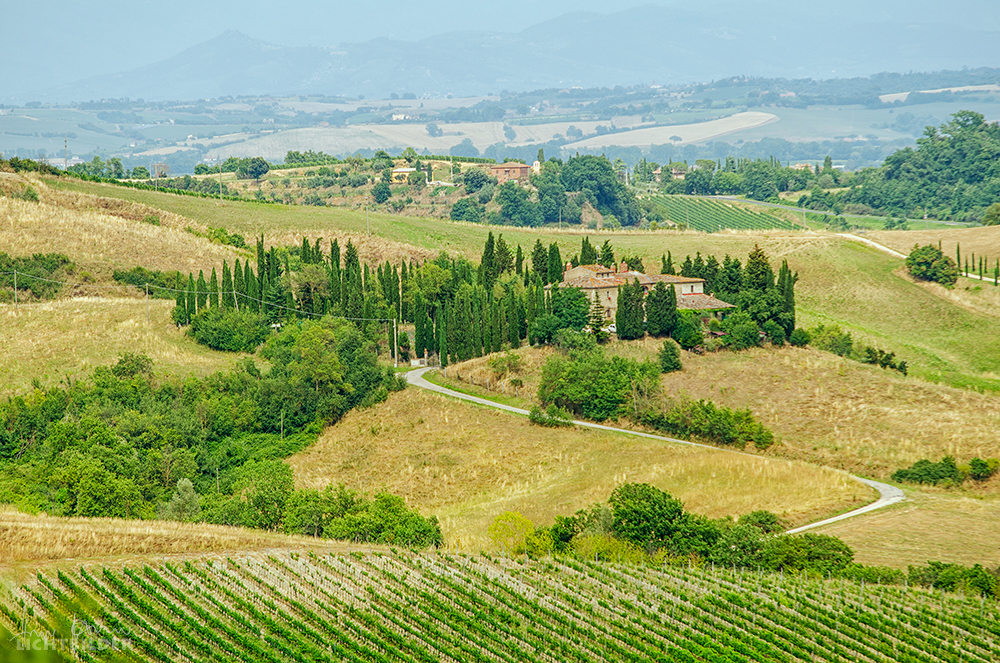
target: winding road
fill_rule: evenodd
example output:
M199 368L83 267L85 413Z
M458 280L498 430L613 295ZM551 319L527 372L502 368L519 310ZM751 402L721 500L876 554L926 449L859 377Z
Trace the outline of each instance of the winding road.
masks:
M879 498L870 504L833 517L788 530L788 534L797 533L857 516L903 501L905 497L903 491L896 487L883 483L855 476L849 475L852 479L874 488L879 494ZM409 385L451 397L525 416L529 415L529 411L456 391L429 382L423 375L434 368L427 367L408 371L405 375ZM724 453L732 453L760 458L757 456L738 451L637 431L622 429L585 421L573 420L574 425L593 429L609 431L672 443L704 448Z

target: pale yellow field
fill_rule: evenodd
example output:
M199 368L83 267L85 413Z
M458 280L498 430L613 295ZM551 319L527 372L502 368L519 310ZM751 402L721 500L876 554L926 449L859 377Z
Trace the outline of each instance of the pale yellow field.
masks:
M0 196L0 250L12 255L55 252L65 254L77 264L77 278L89 271L92 278L75 280L108 280L114 268L128 269L140 265L149 269L191 271L221 267L223 259L231 263L238 254L232 247L214 244L178 228L167 225L157 226L97 211L83 211L46 203L34 203ZM171 219L176 225L181 222Z
M923 565L930 561L944 561L969 565L978 563L995 570L1000 564L1000 500L993 498L982 499L966 495L956 495L932 489L907 490L907 501L867 515L820 528L815 532L837 536L853 548L859 563L905 568L909 565Z
M915 229L908 231L875 231L866 233L865 237L907 255L915 245L924 245L931 244L937 246L940 241L942 252L955 260L957 244L961 249L963 264L966 257L971 259L972 253L989 258L991 275L993 266L1000 255L1000 226L975 227L971 228L955 228L932 230L920 230L920 221L915 221L910 224Z
M51 386L66 379L76 380L87 377L95 366L113 364L122 352L141 352L153 359L155 372L177 375L205 375L229 367L240 355L212 351L196 343L170 322L173 301L150 299L148 306L150 323L146 323L146 303L141 299L85 297L22 305L16 311L13 303L0 306L0 395L24 393L36 377L44 385Z
M299 487L319 488L338 482L370 493L382 489L402 496L423 514L439 516L448 545L474 550L485 543L487 526L496 515L509 509L521 512L539 525L551 524L555 515L567 515L596 502L605 502L613 489L623 482L651 482L681 499L689 510L712 517L733 516L759 509L771 510L796 525L871 501L873 492L840 472L795 461L687 447L613 433L580 429L547 429L531 425L526 418L459 402L413 388L391 395L389 401L368 410L354 411L323 434L315 445L289 459Z
M706 122L682 125L641 128L626 132L588 138L566 145L564 149L593 148L609 145L646 147L652 145L674 143L669 138L676 135L682 139L674 144L693 143L716 139L731 133L761 126L778 120L778 116L768 113L749 111Z
M946 455L953 455L961 465L974 457L1000 457L995 433L1000 429L1000 401L995 396L930 383L807 348L756 349L737 353L724 351L700 356L682 351L684 370L662 376L665 394L673 398L707 399L733 408L748 408L775 433L778 442L770 453L831 466L877 478L887 478L894 470L924 458L936 461ZM484 357L448 367L448 375L468 386L473 380L481 392L490 377L490 394L513 396L509 378L498 384ZM517 351L524 359L524 370L516 376L525 384L519 391L527 404L535 401L541 368L552 349L524 348ZM608 352L638 359L654 359L661 342L649 338L610 346ZM1000 481L990 481L979 489L1000 493Z
M137 557L177 555L268 549L293 549L345 550L349 547L345 543L300 536L291 536L256 530L214 525L181 523L169 521L134 521L100 518L64 518L26 514L0 507L0 576L15 578L31 575L47 562L66 561L74 563L97 560L105 564L136 561Z

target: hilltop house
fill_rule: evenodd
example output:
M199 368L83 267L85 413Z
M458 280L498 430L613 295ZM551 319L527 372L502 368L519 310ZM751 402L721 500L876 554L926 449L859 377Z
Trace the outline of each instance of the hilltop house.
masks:
M603 304L606 319L614 318L617 310L618 287L622 285L638 280L646 295L659 281L674 286L678 309L691 310L721 318L730 310L736 307L704 292L705 279L663 274L648 275L641 272L629 270L628 265L623 262L611 268L600 265L582 265L577 267L567 264L560 287L575 287L586 293L592 302L595 298Z
M410 174L417 172L415 168L409 167L397 167L392 170L392 179L393 183L406 183Z
M527 182L533 168L526 164L514 162L508 162L503 164L491 165L490 170L491 174L498 179L498 185L511 180L521 182Z

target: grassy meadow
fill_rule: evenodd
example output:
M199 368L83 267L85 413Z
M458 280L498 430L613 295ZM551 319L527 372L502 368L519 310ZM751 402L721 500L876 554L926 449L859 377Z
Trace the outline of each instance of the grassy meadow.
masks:
M0 396L21 394L30 389L35 379L47 387L66 380L87 378L95 366L114 364L122 352L142 352L154 360L154 371L165 374L202 376L230 367L239 355L214 351L198 344L172 323L170 313L174 304L172 300L151 299L148 303L149 322L146 318L147 304L143 299L114 297L78 297L20 305L6 304L0 305L0 389Z
M326 430L316 444L289 459L299 488L318 488L339 483L371 493L382 489L403 496L411 508L440 517L447 545L473 551L486 544L488 526L495 516L507 510L519 511L539 525L551 524L555 515L569 515L596 502L604 502L616 486L625 482L649 482L680 498L689 510L711 517L738 516L761 508L775 512L792 524L806 523L871 501L875 493L840 472L786 459L734 454L585 429L545 429L530 424L527 419L411 388L391 395L387 402L366 410L351 411L342 421Z

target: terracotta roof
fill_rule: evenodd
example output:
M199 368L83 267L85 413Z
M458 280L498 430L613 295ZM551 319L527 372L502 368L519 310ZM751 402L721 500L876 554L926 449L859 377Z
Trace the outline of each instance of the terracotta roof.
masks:
M529 169L532 167L528 165L516 162L507 162L502 164L498 164L490 166L491 169L507 169L520 168Z
M679 295L677 299L677 306L679 309L692 310L714 310L735 308L735 306L718 299L713 296L705 294L696 293L690 294Z
M694 277L688 277L666 274L648 275L648 277L652 282L677 283L701 283L705 282L705 279Z

